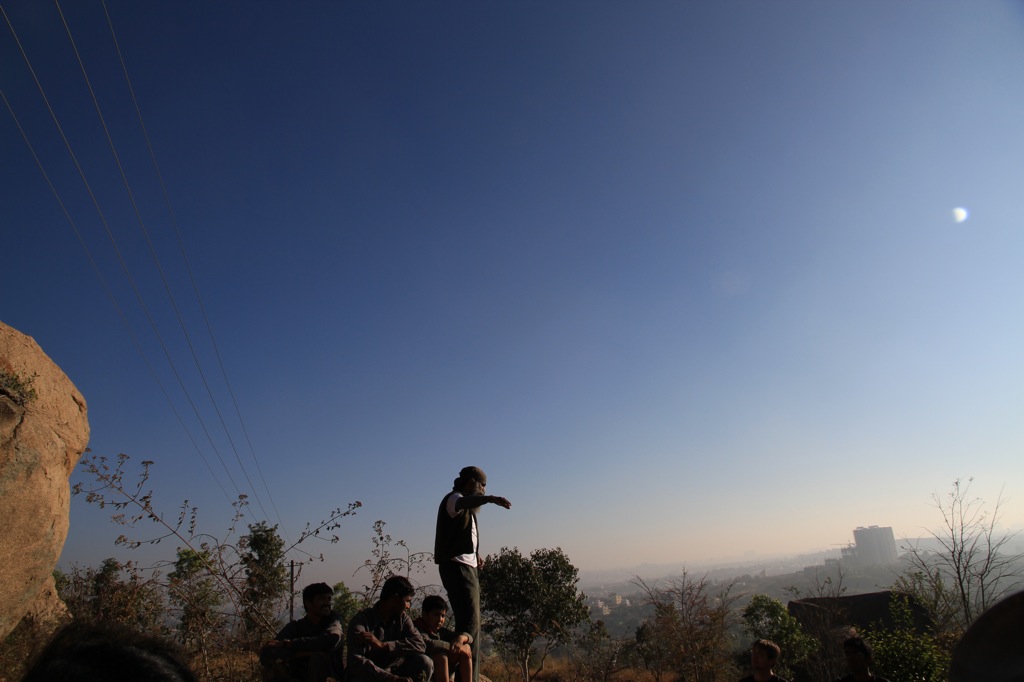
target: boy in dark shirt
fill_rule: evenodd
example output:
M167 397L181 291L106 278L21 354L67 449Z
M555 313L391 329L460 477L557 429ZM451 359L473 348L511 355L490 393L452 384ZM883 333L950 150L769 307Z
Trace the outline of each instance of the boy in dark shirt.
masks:
M340 667L335 659L339 655L342 638L342 625L338 617L331 609L333 590L325 582L308 585L303 591L303 605L307 616L285 625L275 638L265 643L260 652L260 661L263 667L263 678L265 682L274 682L297 679L306 682L324 682Z
M740 682L786 682L788 681L775 675L773 670L781 655L781 648L771 640L761 639L754 642L751 649L751 668L752 674L740 680Z
M852 637L844 641L843 648L850 674L841 678L836 682L889 682L888 680L874 674L870 670L870 666L873 662L872 650L868 642L859 637Z
M371 682L417 682L431 677L433 670L433 664L430 657L426 655L424 641L407 613L415 590L410 581L403 576L391 576L382 587L380 597L376 605L357 614L349 624L347 632L347 654L346 679L350 681Z
M426 653L434 661L434 682L448 682L452 671L457 673L459 682L472 682L472 651L470 646L473 642L472 637L466 632L457 633L450 629L443 627L447 616L448 606L444 599L438 595L430 595L424 599L421 610L423 615L413 621L426 642Z

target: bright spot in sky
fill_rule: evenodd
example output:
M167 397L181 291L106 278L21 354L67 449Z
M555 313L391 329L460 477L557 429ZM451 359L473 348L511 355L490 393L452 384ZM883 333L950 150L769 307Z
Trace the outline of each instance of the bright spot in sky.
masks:
M957 223L962 223L967 219L969 214L966 208L961 207L957 207L952 210L952 212L954 219Z

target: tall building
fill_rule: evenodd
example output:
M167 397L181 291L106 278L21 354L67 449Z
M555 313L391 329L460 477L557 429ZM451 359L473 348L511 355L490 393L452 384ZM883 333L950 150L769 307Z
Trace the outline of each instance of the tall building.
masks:
M884 565L896 563L898 559L897 550L892 527L868 526L870 527L858 527L853 531L856 549L856 562L861 565Z

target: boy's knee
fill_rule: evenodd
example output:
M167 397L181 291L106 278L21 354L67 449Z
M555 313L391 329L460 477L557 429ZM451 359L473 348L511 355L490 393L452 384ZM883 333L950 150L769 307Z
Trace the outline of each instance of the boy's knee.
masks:
M434 662L432 658L425 654L417 654L411 657L411 664L417 669L425 672L428 678L432 675L434 667Z
M281 661L277 660L262 664L261 677L262 682L285 682L291 678L290 671Z

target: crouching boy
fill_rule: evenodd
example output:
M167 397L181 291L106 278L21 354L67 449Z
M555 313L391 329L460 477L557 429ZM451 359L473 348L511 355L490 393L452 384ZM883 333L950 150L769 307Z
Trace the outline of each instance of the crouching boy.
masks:
M422 615L413 621L426 643L426 652L434 662L433 682L448 682L452 672L456 673L458 682L472 682L472 637L466 632L457 633L450 629L443 627L447 617L448 605L440 595L430 595L424 599L422 606Z
M377 604L361 612L352 618L348 626L346 680L350 682L418 682L423 679L429 679L433 671L432 661L425 653L425 642L408 614L415 588L407 578L393 575L383 584Z

